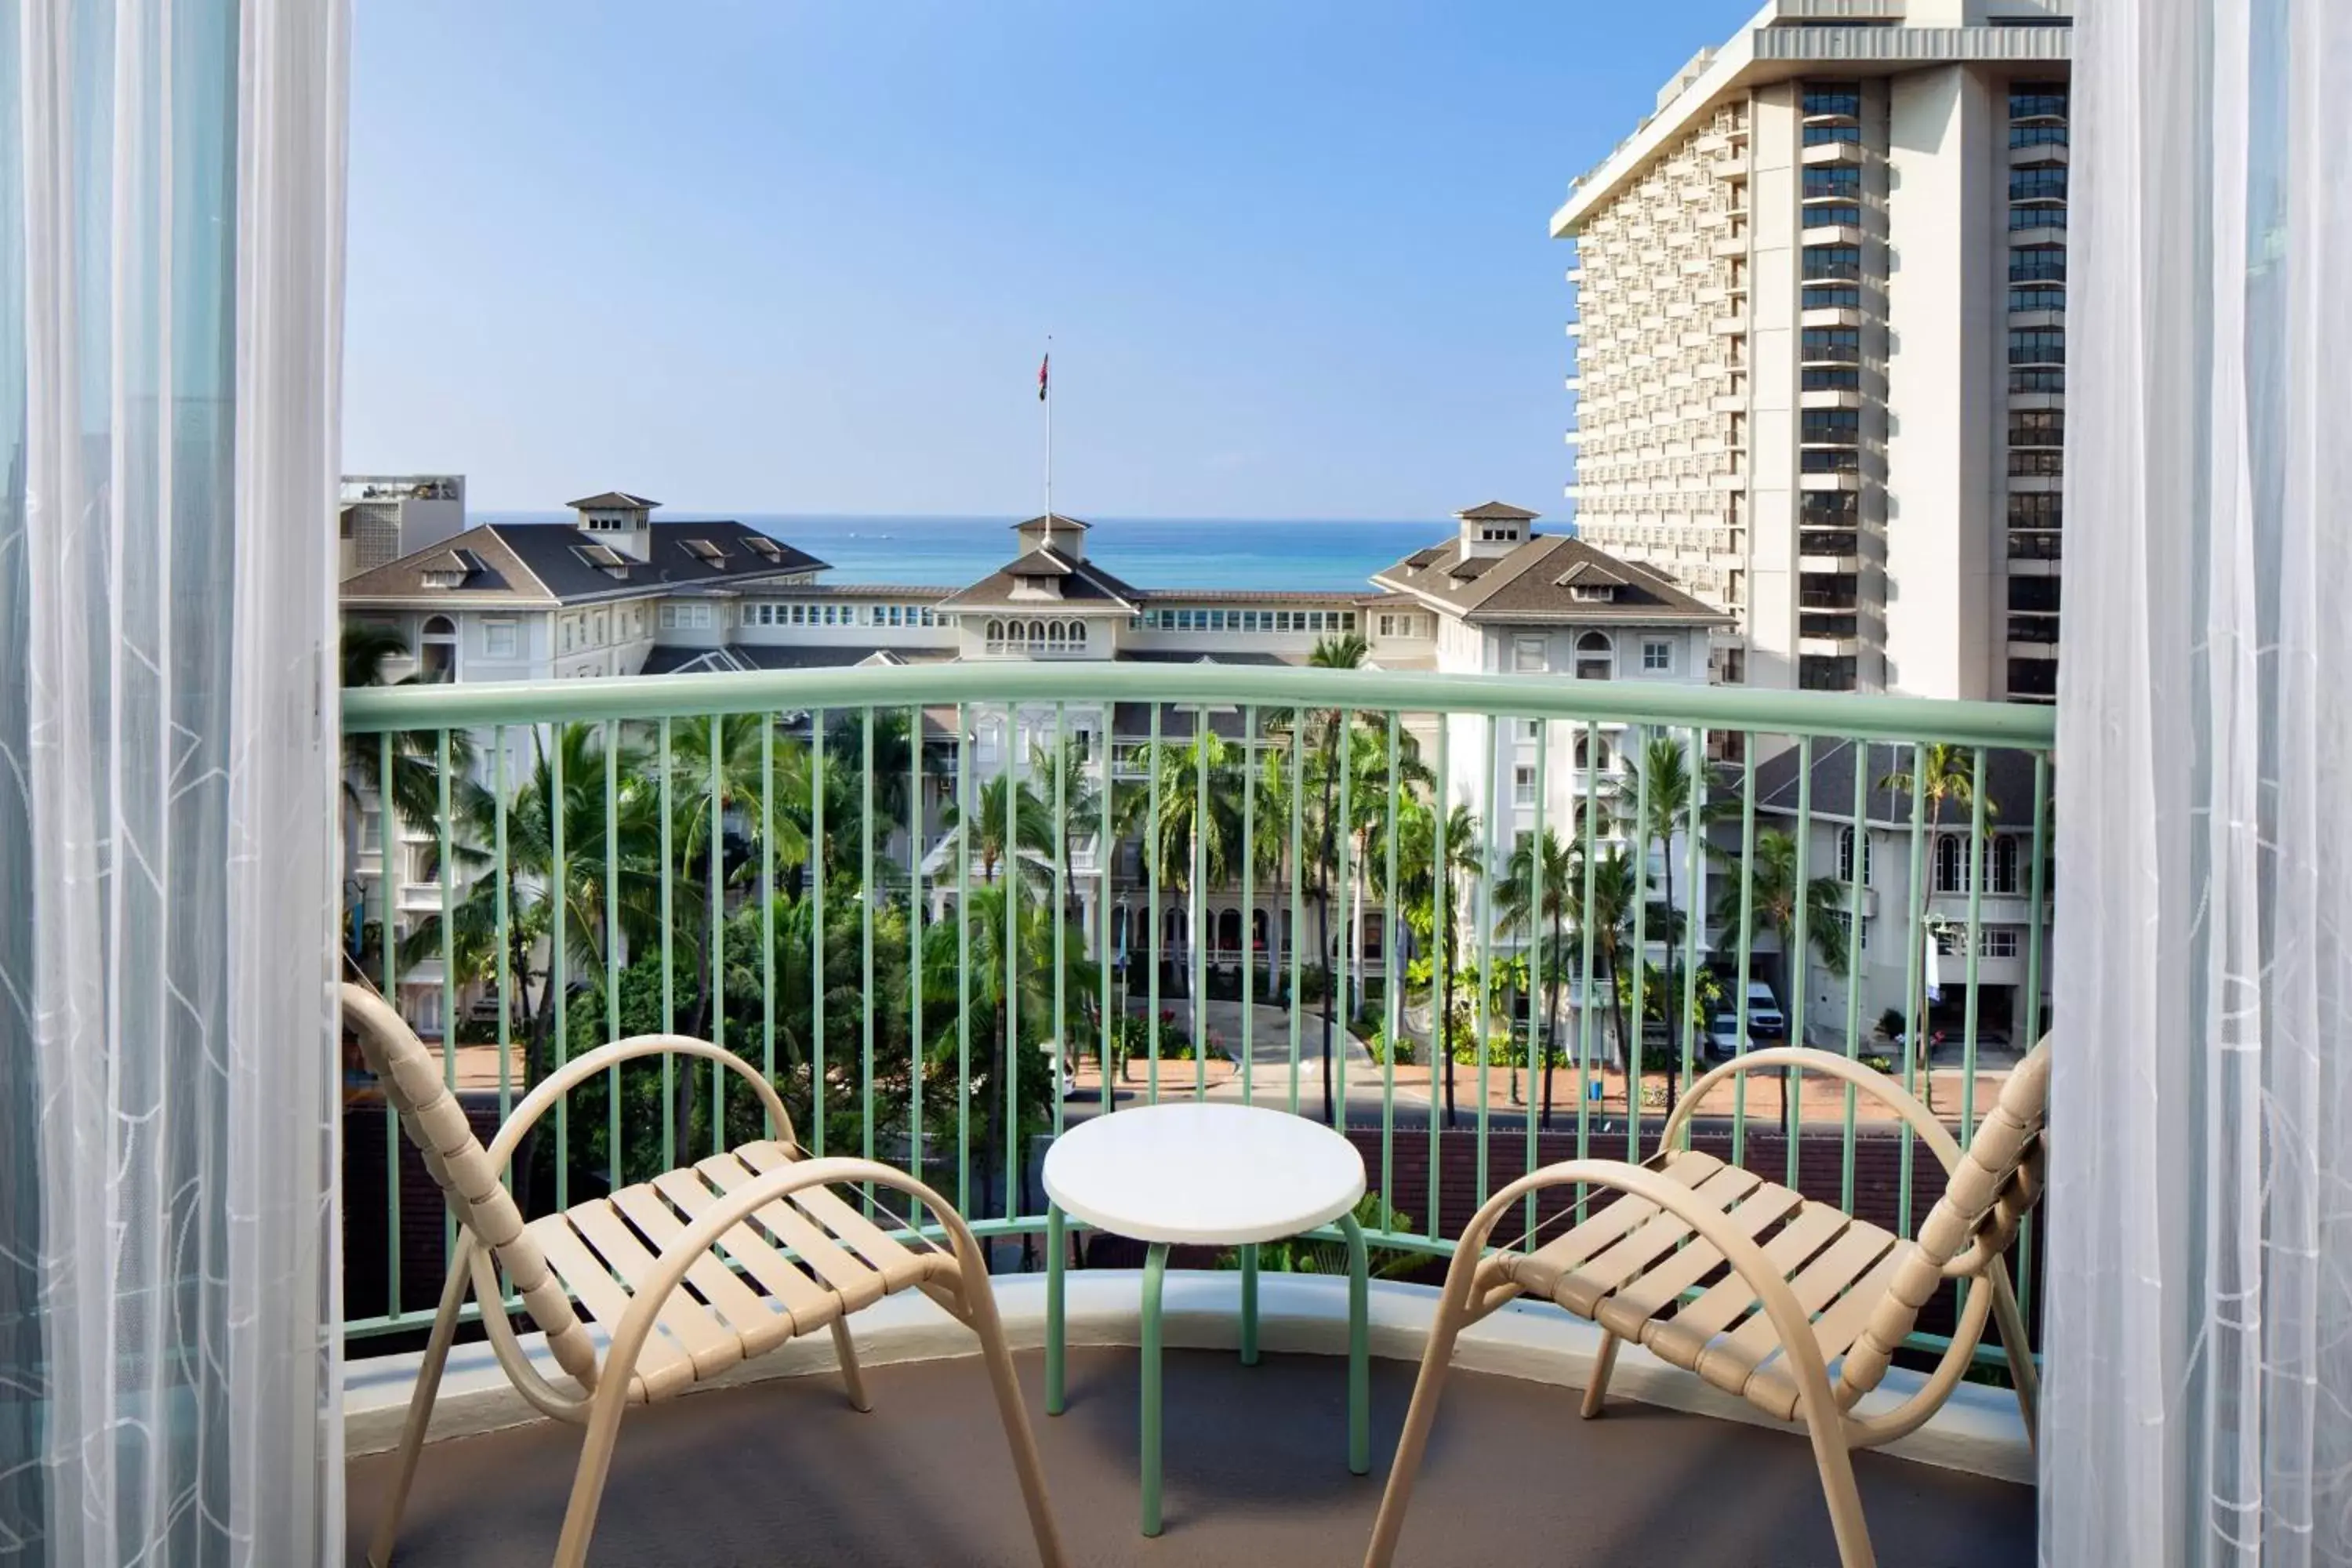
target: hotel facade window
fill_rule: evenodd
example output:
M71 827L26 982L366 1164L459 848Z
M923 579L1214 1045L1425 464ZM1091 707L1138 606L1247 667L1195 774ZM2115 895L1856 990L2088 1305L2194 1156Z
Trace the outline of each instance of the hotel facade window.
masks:
M1642 646L1643 670L1646 673L1668 673L1673 668L1673 646L1670 641L1656 639L1645 639Z
M1548 667L1547 639L1539 636L1522 636L1513 638L1513 669L1517 672L1543 672Z
M1614 647L1607 634L1589 631L1579 637L1576 648L1575 675L1579 679L1607 679L1614 678Z
M510 619L489 619L482 623L482 645L485 657L511 659L517 653L517 623Z

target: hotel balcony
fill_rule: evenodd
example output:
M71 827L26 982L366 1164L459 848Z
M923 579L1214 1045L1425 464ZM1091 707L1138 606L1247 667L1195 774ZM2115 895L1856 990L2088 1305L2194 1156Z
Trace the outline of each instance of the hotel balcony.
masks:
M562 835L510 879L495 854L473 897L514 1011L469 991L457 926L407 922L395 950L352 955L390 996L425 974L467 1028L434 1047L471 1124L487 1138L530 1088L532 1067L605 1042L607 1008L716 1039L778 1088L812 1153L866 1156L919 1173L980 1235L1073 1563L1360 1562L1449 1255L1481 1199L1538 1163L1654 1151L1669 1077L1684 1095L1705 1069L1697 1017L1677 1006L1635 1091L1617 1068L1612 1010L1545 973L1543 933L1507 914L1508 835L1519 826L1572 839L1642 794L1622 759L1664 739L1712 758L1685 805L1690 829L1717 844L1766 756L1864 734L1844 698L1646 683L1252 668L1055 664L824 670L345 693L348 739L407 763L438 754L437 738L526 726L560 741L596 785L567 793ZM970 1335L911 1290L849 1317L873 1413L843 1401L831 1343L815 1335L625 1420L592 1562L777 1560L897 1563L1034 1562L1021 1501ZM1687 1562L1836 1560L1806 1438L1640 1347L1619 1356L1607 1420L1570 1417L1601 1342L1598 1330L1547 1303L1519 1302L1467 1332L1398 1561L1477 1564L1523 1556L1530 1533L1577 1561L1667 1550ZM1362 1156L1369 1188L1371 1474L1350 1476L1339 1446L1348 1289L1328 1272L1267 1272L1256 1286L1263 1363L1234 1355L1243 1279L1229 1251L1179 1247L1166 1279L1165 1538L1136 1534L1140 1245L1077 1226L1068 1235L1068 1412L1043 1415L1048 1217L1039 1163L1068 1130L1152 1101L1249 1102L1339 1125ZM1097 748L1053 788L1024 761L1016 800L960 756L949 795L985 826L908 873L884 853L913 826L892 777L849 768L813 800L799 713L835 734L955 707L979 726L1013 705L1128 703L1260 720L1255 766L1192 755L1152 771L1129 743ZM345 1089L344 1189L349 1523L355 1558L394 1482L395 1445L447 1260L440 1194L363 1077ZM580 1443L576 1427L535 1418L471 1323L461 1331L401 1535L402 1562L540 1563L553 1544ZM1924 1427L1855 1463L1880 1561L2011 1563L2033 1550L2033 1461L1997 1340L1973 1351L1975 1374ZM1926 1146L1828 1081L1789 1102L1778 1074L1710 1089L1688 1123L1693 1144L1910 1237L1943 1184ZM526 1214L589 1203L761 1124L741 1086L645 1061L583 1082L513 1179ZM1542 806L1470 805L1469 874L1446 897L1465 965L1510 955L1528 978L1464 1000L1489 1049L1433 1072L1417 912L1381 903L1378 887L1411 886L1428 777L1512 800L1510 769L1540 753L1550 770ZM1964 1139L2042 1017L2043 999L2012 975L2003 940L1983 967L1951 960L1936 1018L1952 1036L1932 1063L1901 1067ZM2046 759L2053 735L2046 708L1881 700L1864 720L1867 739ZM1644 905L1621 934L1678 975L1761 972L1752 923L1684 920L1668 941ZM479 810L430 827L446 858L517 843L532 802L489 792ZM1948 1284L1930 1301L1875 1402L1917 1389L1949 1347L1958 1300ZM762 766L666 774L638 737L730 729ZM1806 1037L1844 1056L1892 1048L1848 1024L1900 1004L1858 972L1853 1005L1816 1010ZM715 806L746 826L716 849L652 832L659 801L687 822ZM2011 1255L2028 1322L2039 1321L2041 1238L2029 1220ZM910 1245L941 1233L875 1198L868 1222ZM542 922L551 889L571 889L562 941L510 938ZM2047 921L2020 903L2032 973L2046 973ZM1907 912L1879 902L1873 940L1901 942ZM1343 997L1325 1096L1324 994ZM2008 826L2047 815L2047 766ZM1675 864L1675 902L1711 908L1723 869L1696 896ZM1108 811L1127 847L1082 857ZM1578 769L1577 746L1606 734L1612 766ZM520 1339L532 1366L563 1384L541 1335ZM1006 831L1024 844L1008 879L991 846ZM1215 871L1185 825L1216 823ZM1818 801L1775 825L1809 840ZM615 842L631 873L611 887L599 873ZM1033 983L1006 984L1007 931Z

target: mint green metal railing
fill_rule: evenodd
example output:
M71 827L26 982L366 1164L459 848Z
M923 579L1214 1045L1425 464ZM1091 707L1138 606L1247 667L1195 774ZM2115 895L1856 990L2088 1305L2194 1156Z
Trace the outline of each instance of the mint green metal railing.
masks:
M445 1074L454 1085L462 994L494 985L499 1116L510 1110L519 1010L544 958L532 1018L550 1069L570 1055L572 1004L596 998L604 1039L618 1038L639 937L659 959L659 1018L676 1031L687 977L709 1038L729 1045L729 989L761 992L735 1045L802 1096L801 1141L941 1171L980 1234L1024 1237L1047 1227L1028 1166L1067 1118L1160 1096L1162 971L1189 994L1194 1097L1210 1092L1209 973L1233 952L1209 904L1239 899L1237 1099L1256 1100L1260 962L1287 1013L1286 1107L1322 1115L1322 1077L1303 1094L1308 942L1333 1019L1332 1100L1350 1124L1347 1011L1371 979L1368 939L1379 935L1378 1184L1393 1191L1412 1105L1397 1089L1405 1041L1406 916L1426 924L1423 958L1444 964L1451 928L1472 960L1475 1073L1456 1073L1433 982L1423 1211L1370 1234L1372 1245L1446 1253L1444 1130L1467 1076L1475 1164L1467 1200L1486 1196L1498 1109L1567 1142L1549 1092L1554 1072L1574 1071L1573 1153L1582 1159L1621 1115L1627 1157L1641 1158L1652 1069L1677 1094L1698 1076L1699 1039L1726 1011L1745 1041L1759 942L1782 947L1789 1029L1863 1055L1864 957L1901 941L1902 1014L1915 1041L1923 982L1937 874L1960 864L1966 999L1957 1131L1976 1123L1985 903L1995 828L2013 829L2006 897L2027 887L2017 1021L2029 1043L2042 1024L2052 716L2050 709L1574 679L1201 665L971 663L935 667L347 690L344 730L377 738L367 788L394 800L397 773L431 769ZM579 1172L593 1189L653 1174L631 1163L628 1087L659 1072L659 1121L638 1163L676 1163L680 1085L669 1061L604 1074L606 1170ZM1548 840L1555 748L1570 753L1567 880L1548 881L1539 847L1516 918L1496 912L1515 847ZM416 1327L430 1312L403 1310L399 1163L387 1111L388 1311L346 1323L353 1336ZM399 990L404 944L396 833L387 824L376 900L385 991ZM1832 908L1847 950L1841 1021L1812 1026L1812 961ZM1145 962L1141 1022L1142 1082L1126 1079L1113 956ZM1992 757L2007 751L2031 757L2030 821L1994 820ZM1872 826L1910 865L1903 910L1873 921ZM1781 1101L1785 1179L1798 1184L1807 1141L1831 1135L1790 1082ZM972 740L1002 717L1002 822L983 823ZM807 939L806 1006L785 1007L777 936L787 910ZM1140 782L1113 763L1118 704L1149 705ZM1619 1110L1594 1100L1604 1072L1595 1030L1612 1017L1630 1073ZM887 811L877 733L904 718L904 806ZM1838 1199L1855 1202L1858 1104L1848 1088L1839 1120ZM553 1202L573 1199L573 1128L562 1103L551 1120ZM562 731L577 724L602 747L601 780L567 780ZM731 776L730 718L760 715L755 784ZM1851 793L1816 816L1816 764L1850 746ZM1815 824L1858 828L1838 876L1815 876ZM884 919L905 921L903 998L886 997ZM1654 795L1653 739L1684 760L1685 796ZM1654 926L1652 861L1671 880L1679 834L1684 874L1663 928ZM1718 1128L1746 1157L1749 1083L1742 1074ZM757 901L758 963L731 959L730 920ZM1896 1223L1909 1231L1916 1148L1900 1128ZM730 1141L724 1074L713 1073L706 1113L714 1151ZM685 801L702 813L699 866L686 865L674 821ZM678 773L680 725L709 739L704 777ZM1076 1106L1063 1092L1092 1046L1100 1093ZM1759 798L1766 752L1794 755L1793 783ZM1497 987L1497 943L1517 943L1519 1005ZM992 881L1003 896L998 931L976 930L973 897ZM1050 710L1053 747L1023 754L1024 717ZM1236 761L1212 765L1221 714L1240 716ZM1164 963L1171 897L1184 899L1184 955ZM1673 1020L1660 1069L1645 1061L1652 1008ZM1516 1089L1524 1072L1525 1105L1495 1106L1496 1049ZM1763 835L1786 828L1792 864L1759 865ZM1172 807L1191 814L1173 863L1158 826ZM835 969L826 911L856 900ZM700 876L701 952L678 896ZM925 714L955 715L937 768ZM520 807L545 858L518 865ZM1516 767L1529 743L1534 797L1522 811ZM1162 712L1190 709L1191 735L1162 736ZM990 975L975 973L975 936L998 943ZM1555 983L1576 1008L1567 1031L1548 1004ZM1450 845L1452 807L1469 807L1469 841ZM1903 1082L1919 1089L1919 1052L1901 1044ZM1401 857L1423 812L1425 865ZM1114 864L1133 845L1140 873L1123 889ZM1457 779L1457 719L1478 765ZM1092 835L1091 876L1073 868L1072 847ZM1550 942L1546 900L1558 901L1567 941ZM1050 1040L1043 1085L1023 1058ZM975 1163L975 1118L998 1123ZM789 829L807 841L798 863L780 849ZM1308 936L1309 894L1332 940ZM627 756L650 756L650 777L625 775ZM976 1111L978 1073L1003 1074ZM1426 752L1437 791L1411 784ZM1631 906L1593 920L1613 888ZM904 1061L904 1099L881 1092ZM515 778L509 750L540 759ZM581 941L602 959L574 970Z

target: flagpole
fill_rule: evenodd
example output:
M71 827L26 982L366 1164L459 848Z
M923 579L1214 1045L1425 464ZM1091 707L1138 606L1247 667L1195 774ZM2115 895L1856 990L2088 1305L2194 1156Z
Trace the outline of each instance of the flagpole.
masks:
M1045 493L1047 537L1050 538L1054 513L1053 494L1053 405L1049 380L1044 387L1045 406ZM1051 337L1048 333L1045 363L1049 368Z

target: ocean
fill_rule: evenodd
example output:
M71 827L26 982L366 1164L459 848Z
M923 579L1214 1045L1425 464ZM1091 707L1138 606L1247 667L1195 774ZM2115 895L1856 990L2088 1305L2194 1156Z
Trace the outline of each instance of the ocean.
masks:
M1420 548L1440 542L1453 531L1451 519L1424 521L1089 519L1088 557L1139 587L1368 590L1370 575ZM978 580L1009 562L1016 552L1011 517L866 516L741 512L735 517L829 563L825 582L961 585ZM474 521L487 522L564 521L571 513L483 511ZM685 521L664 512L656 521Z

